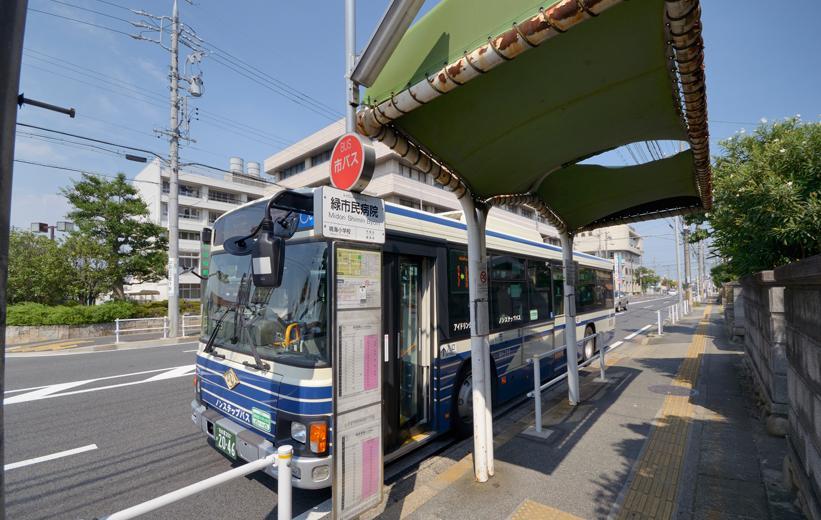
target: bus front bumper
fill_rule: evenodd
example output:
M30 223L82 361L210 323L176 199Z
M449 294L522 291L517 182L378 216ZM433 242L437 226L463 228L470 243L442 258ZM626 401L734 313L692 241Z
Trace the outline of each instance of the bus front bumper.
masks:
M248 462L264 458L276 452L276 448L272 443L261 436L200 403L193 399L191 405L192 413L191 418L193 423L199 427L205 435L213 440L214 434L214 424L219 424L219 426L235 434L237 441L236 449L238 458ZM292 485L297 488L304 489L320 489L330 487L331 483L330 473L332 460L330 456L322 457L310 457L294 456L291 463L292 479ZM277 479L278 474L276 464L266 468L263 472Z

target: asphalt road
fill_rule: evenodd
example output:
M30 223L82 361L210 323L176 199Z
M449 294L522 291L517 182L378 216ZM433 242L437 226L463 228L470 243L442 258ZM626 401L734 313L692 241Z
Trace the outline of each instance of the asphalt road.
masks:
M7 358L5 404L6 506L9 519L89 519L108 514L230 469L233 463L209 446L189 419L195 342L162 347L81 354ZM149 516L158 519L205 518L257 519L276 518L275 480L261 474L242 478L160 510ZM672 304L674 297L631 300L626 312L617 313L615 339L620 340L655 321L655 310ZM331 493L294 490L294 516L328 499ZM63 451L69 454L45 461L31 460Z

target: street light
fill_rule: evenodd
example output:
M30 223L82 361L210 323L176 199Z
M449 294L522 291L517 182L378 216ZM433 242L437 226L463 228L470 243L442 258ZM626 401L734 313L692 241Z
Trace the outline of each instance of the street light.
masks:
M59 221L54 225L49 225L48 223L38 222L31 223L30 231L34 233L49 233L49 237L51 240L55 240L55 230L62 232L69 232L74 231L75 227L74 223L69 221Z

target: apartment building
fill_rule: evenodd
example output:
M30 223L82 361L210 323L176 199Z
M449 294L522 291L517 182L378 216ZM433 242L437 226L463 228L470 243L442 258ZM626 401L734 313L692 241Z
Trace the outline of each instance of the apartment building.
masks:
M640 282L635 276L635 269L641 266L643 251L643 238L632 226L624 224L580 233L574 238L574 246L577 250L602 257L613 259L615 266L614 273L615 289L630 294L641 294L641 288Z
M461 205L453 194L405 161L397 154L381 143L375 141L376 163L374 175L364 193L379 197L386 201L434 213L445 213L458 219L461 213ZM287 188L312 187L329 184L328 162L334 145L340 136L344 134L344 121L337 121L263 161L265 173L275 182ZM544 242L559 245L558 231L529 208L516 207L512 208L494 208L489 216L495 224L522 230L529 236L539 236Z
M242 159L230 158L228 171L219 171L198 167L184 167L179 173L179 269L192 268L199 272L201 234L203 227L210 227L219 216L238 205L263 197L272 185L270 181L260 176L260 165L256 162L248 162L246 171ZM134 179L134 185L148 206L151 221L168 228L169 169L158 160L153 160ZM145 300L165 300L168 295L168 283L166 279L159 282L134 284L126 288L126 293L130 298ZM201 281L193 274L188 273L180 276L179 293L181 299L200 299Z

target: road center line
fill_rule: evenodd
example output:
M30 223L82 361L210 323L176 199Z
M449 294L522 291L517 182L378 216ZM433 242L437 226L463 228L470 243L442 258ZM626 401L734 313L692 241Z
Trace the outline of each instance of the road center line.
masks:
M47 455L25 460L5 465L4 467L4 471L14 469L61 458L81 453L98 449L97 444L88 445L73 449L63 451Z

